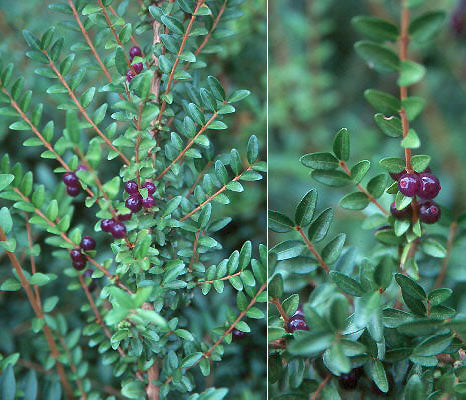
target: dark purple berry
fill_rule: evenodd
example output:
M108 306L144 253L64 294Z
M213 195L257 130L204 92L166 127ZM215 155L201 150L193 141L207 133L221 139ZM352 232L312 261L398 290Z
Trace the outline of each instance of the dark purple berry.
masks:
M86 251L93 250L96 248L96 241L90 236L84 236L81 241L80 243L80 247Z
M429 200L422 203L419 208L419 219L423 222L428 224L432 224L437 222L440 219L441 215L441 210L439 206L434 202Z
M233 338L237 339L241 339L247 336L247 333L239 330L235 328L234 330L233 328L232 334Z
M340 387L345 390L353 390L357 387L359 379L362 374L362 369L360 368L356 368L347 373L348 374L343 374L338 378L338 382Z
M126 235L126 228L124 224L120 222L116 222L113 226L111 230L111 233L115 239L120 239L125 237Z
M85 259L84 255L81 253L81 249L77 248L70 250L70 256L73 261L76 261Z
M73 267L77 270L80 271L84 269L86 265L87 261L88 260L85 259L81 260L77 260L72 262Z
M138 193L138 184L133 180L131 180L125 183L125 189L127 193L131 195L132 194Z
M466 33L466 1L462 0L454 11L451 17L451 21L450 22L453 33L460 37Z
M88 288L90 291L94 291L97 287L96 281L94 280L92 280L88 286Z
M118 214L117 217L118 221L122 222L123 221L127 221L131 219L132 215L132 213L129 213L125 214Z
M112 229L115 224L115 221L112 219L103 219L101 222L101 227L102 231L109 233L110 233Z
M398 185L399 191L403 194L408 197L414 197L416 194L420 185L420 180L418 176L419 175L412 173L414 174L404 174L400 177L398 181Z
M138 74L143 70L143 63L141 62L137 63L136 63L132 65L132 67L137 75Z
M125 203L126 207L132 211L134 213L140 211L142 207L142 197L138 192L137 194L133 194L129 196Z
M93 273L93 270L92 269L88 269L83 273L83 277L86 278L91 278Z
M395 205L395 201L394 203L393 201L390 207L390 211L393 217L397 219L407 219L411 218L412 214L412 209L410 205L401 210L398 210Z
M76 171L86 171L88 170L86 166L83 164L79 164L79 165Z
M78 186L66 186L66 191L71 197L75 197L79 195L81 192L81 188Z
M131 60L138 56L140 57L142 56L142 52L139 46L133 46L129 51L130 58Z
M146 181L143 185L144 186L142 187L147 189L149 194L154 194L156 190L156 187L154 183L150 181Z
M427 199L431 199L435 198L438 194L441 188L438 178L433 175L429 173L422 173L419 175L420 181L420 185L417 194L422 198Z
M79 187L80 185L78 177L76 176L74 172L66 172L63 177L63 181L67 187L68 186Z
M130 82L131 82L131 81L135 76L134 72L132 70L128 70L127 75L126 73L127 81Z
M297 309L296 311L293 315L293 317L296 316L302 316L300 317L304 318L303 306L300 304Z
M150 195L148 195L148 197L142 199L142 204L144 208L149 208L153 207L155 203L155 199Z
M297 315L290 318L287 324L287 331L291 333L295 332L297 330L309 330L309 328L306 322L302 316L298 315Z

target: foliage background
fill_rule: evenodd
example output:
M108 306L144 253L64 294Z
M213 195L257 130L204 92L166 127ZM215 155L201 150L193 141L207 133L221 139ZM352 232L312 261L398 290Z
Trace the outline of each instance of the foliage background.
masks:
M374 170L369 178L385 171L377 163L382 158L403 156L399 140L384 136L374 123L372 109L363 97L363 91L370 87L397 95L396 75L382 75L371 70L357 55L353 48L354 43L363 37L351 27L351 17L358 15L373 15L399 22L399 0L369 0L342 2L333 0L278 0L270 3L270 49L269 158L269 208L292 216L294 207L305 193L314 186L319 192L318 210L333 206L336 214L336 221L331 228L330 236L343 231L347 234L346 246L358 246L360 255L368 254L375 242L371 234L361 229L362 213L345 210L338 206L338 201L349 189L328 188L309 177L309 170L298 161L303 154L331 149L334 133L342 127L347 127L351 136L351 161L370 160ZM442 189L437 199L441 205L450 209L457 215L465 210L466 181L465 156L466 138L464 134L466 97L466 75L463 68L466 51L466 36L455 34L447 23L437 39L427 46L410 45L410 57L427 67L426 77L418 84L410 88L410 95L425 97L427 104L425 110L414 124L423 144L413 154L432 154L431 168L441 181ZM466 241L459 237L450 261L447 286L454 281L461 288L466 280L466 271L462 255L466 249ZM459 3L455 0L427 1L423 9L444 9L449 18ZM466 296L459 291L456 301L460 304L458 311L466 312ZM286 239L286 235L270 232L270 247L282 240ZM291 293L305 285L301 278L287 287ZM385 195L380 200L388 210L392 196ZM422 271L428 275L437 274L439 263L432 266L432 271ZM363 213L373 213L375 209L371 204ZM449 231L445 225L441 231Z
M252 95L242 102L229 125L229 130L211 139L218 149L235 147L243 150L251 133L257 135L262 146L260 158L265 159L266 127L266 0L245 1L242 7L244 14L235 24L236 35L224 40L225 51L210 57L209 74L219 77L227 91L243 88L251 91ZM33 73L38 64L24 56L28 48L21 32L24 28L37 33L44 32L49 26L50 18L54 23L67 18L47 8L55 1L29 0L15 2L0 0L0 54L4 62L13 62L16 68L15 76L23 75L26 79L24 87L33 90L33 104L44 102L44 120L54 119L58 131L63 130L65 113L57 115L55 98L45 93L50 81ZM227 346L224 361L213 368L215 374L201 382L200 387L214 384L231 387L228 398L242 400L259 400L265 397L265 377L266 354L265 322L254 323L253 333L239 344ZM252 240L256 258L258 243L266 243L266 184L264 180L248 184L244 193L233 195L231 203L216 218L228 216L233 219L229 226L221 231L216 239L223 245L223 253L219 254L219 258L227 257L247 240ZM7 129L12 117L0 116L0 156L9 153L13 162L22 162L26 170L32 170L37 183L51 188L61 183L61 177L52 173L56 165L54 160L40 159L41 147L24 147L20 145L31 134ZM27 348L19 348L17 339L19 335L32 337L27 321L32 311L22 292L1 292L0 297L0 354L6 356L20 351L24 362L35 358ZM217 326L224 319L226 303L234 305L235 297L231 290L225 290L220 300L213 305L200 295L194 300L194 307L187 316L192 322L192 330L207 331ZM89 231L96 219L86 207L76 207L74 220L87 219L90 227L85 230L96 238L101 250L97 258L105 259L112 256L110 247L103 244L110 239L104 234ZM63 268L62 261L54 259L51 254L53 249L42 240L47 236L43 234L36 239L43 251L38 259L38 270L59 271ZM68 297L69 303L62 302L59 311L68 315L73 321L73 312L79 318L80 302ZM69 49L77 39L82 40L81 33L60 27L56 35L66 37L65 49ZM66 300L66 277L62 276L52 285L47 286L47 290ZM114 7L130 4L126 17L132 23L137 21L137 1L114 1ZM97 374L102 384L112 384L111 368L96 364ZM8 261L3 253L0 257L0 283L10 275ZM118 174L118 169L110 166L101 172L104 181ZM78 53L79 64L87 64L90 53ZM151 33L147 32L137 39L141 43L151 43ZM98 85L99 74L90 75L88 86Z

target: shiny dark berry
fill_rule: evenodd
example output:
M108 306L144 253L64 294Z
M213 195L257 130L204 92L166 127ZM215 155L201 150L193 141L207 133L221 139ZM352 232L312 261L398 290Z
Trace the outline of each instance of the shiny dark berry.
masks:
M80 185L79 180L75 173L73 172L68 172L64 174L63 178L63 182L64 182L66 186L70 186L79 187Z
M86 251L93 250L96 248L96 243L95 239L90 236L84 236L81 241L80 243L80 247Z
M81 249L77 248L70 250L70 256L73 261L76 261L85 259L84 255L81 253Z
M139 46L133 46L129 51L130 58L131 60L136 57L138 56L142 56L142 52Z
M88 288L90 291L94 291L97 287L96 281L94 280L92 280L88 286Z
M132 213L129 213L125 214L118 214L117 217L118 221L127 221L131 219L132 215Z
M86 265L87 261L88 260L85 259L81 260L77 260L72 262L72 264L75 269L80 271L84 269Z
M81 192L81 187L77 186L66 186L66 191L71 197L75 197L79 195Z
M390 207L390 211L393 217L397 219L407 219L411 218L412 214L412 207L409 205L403 209L402 210L398 210L395 205L395 201L394 203L393 201Z
M111 230L111 232L112 236L116 239L120 239L125 237L126 235L126 228L124 224L120 222L116 222L113 226Z
M83 164L79 164L78 169L77 167L76 171L84 171L88 170L86 166Z
M414 197L416 194L419 188L420 184L420 180L418 175L413 173L414 174L404 174L399 178L398 183L398 187L400 192L406 196L410 197Z
M235 328L234 330L233 328L232 334L233 338L237 339L241 339L247 336L247 333L239 330Z
M450 23L453 33L459 36L463 36L466 32L466 1L462 0L452 14Z
M287 331L291 333L295 332L297 330L309 330L309 328L306 322L302 316L298 315L297 315L290 318L287 324Z
M138 185L135 181L131 180L125 183L125 189L128 194L134 194L138 193Z
M146 196L148 197L142 199L142 204L144 208L149 208L153 207L155 203L155 199L150 195Z
M115 225L115 221L112 219L103 219L101 222L101 227L102 231L110 233L112 229L112 227Z
M293 315L293 317L296 316L302 316L300 317L304 318L303 306L300 304L297 309L296 311Z
M438 178L433 175L429 173L422 173L419 175L420 181L420 185L417 194L422 198L427 199L431 199L435 198L438 194L441 188Z
M137 194L133 194L129 196L125 203L126 207L134 213L140 211L142 207L142 197L138 192Z
M136 63L132 65L132 67L137 75L138 74L143 70L143 63L141 62L137 63Z
M355 368L348 373L342 375L338 378L338 382L340 387L345 390L353 390L357 387L359 379L362 374L362 369L360 368Z
M129 82L131 82L131 81L135 76L134 72L131 70L129 70L126 75L128 83Z
M441 210L438 204L432 201L427 201L423 202L419 207L419 219L423 222L428 224L432 224L437 222L440 219L441 215Z
M156 187L154 183L150 181L146 181L143 185L144 186L142 187L147 189L149 194L154 194L156 190Z

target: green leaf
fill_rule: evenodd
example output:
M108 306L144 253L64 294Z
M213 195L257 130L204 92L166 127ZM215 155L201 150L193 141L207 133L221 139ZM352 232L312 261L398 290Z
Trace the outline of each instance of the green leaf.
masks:
M406 87L417 83L422 80L424 76L426 71L424 66L415 62L409 60L405 60L401 62L400 75L397 82L399 86Z
M48 298L44 301L43 309L45 313L51 312L55 307L59 300L59 297L57 296L53 296Z
M128 68L128 65L123 48L119 47L117 47L115 54L115 65L119 74L123 76L125 76L127 72Z
M349 159L350 153L350 142L348 130L345 128L341 128L336 134L334 138L333 145L333 151L338 159L346 161Z
M38 383L36 374L35 370L31 369L28 373L26 377L24 391L24 398L30 400L36 400L38 392Z
M172 17L164 15L162 15L161 18L161 22L171 31L177 34L181 35L184 33L184 29L182 24L176 19Z
M337 169L339 165L338 160L333 154L326 152L318 152L316 153L306 154L300 158L300 162L305 166L311 168L321 170L332 170Z
M367 160L364 160L360 161L352 167L350 172L352 181L355 185L359 184L364 177L366 175L370 168L371 163Z
M183 368L188 368L193 366L203 357L203 353L201 352L196 352L189 355L182 360L180 367Z
M365 293L360 283L348 276L340 272L336 271L331 271L330 276L333 282L343 291L353 296L360 297Z
M401 108L401 104L399 99L387 93L373 89L368 89L364 92L364 96L367 102L377 111L381 113L389 115L394 114L398 114Z
M16 380L14 375L13 366L10 364L3 370L2 377L2 390L1 395L2 400L14 400L16 396Z
M172 213L177 209L181 202L182 198L182 196L176 196L167 202L163 215L164 217L171 214Z
M210 89L214 95L218 100L223 102L225 99L225 92L222 86L219 81L215 77L211 76L208 76L207 81Z
M3 282L0 286L0 290L3 291L17 291L21 288L21 284L17 280L12 278L9 278Z
M313 170L311 176L317 181L325 185L333 187L339 187L344 186L351 183L351 178L345 173L340 171L332 170Z
M80 140L80 135L79 122L77 117L77 113L74 111L69 110L66 114L66 128L68 133L71 140L74 144L79 144Z
M7 234L11 232L13 226L13 222L8 208L3 206L0 210L0 226L3 231Z
M367 189L369 193L377 199L378 198L384 193L387 183L387 178L386 174L379 174L370 180L367 185Z
M256 161L258 157L259 149L259 145L257 137L253 135L249 138L247 146L247 155L248 163L253 165Z
M334 296L334 297L330 305L329 312L329 317L330 321L336 330L341 331L345 329L346 325L346 320L348 313L348 305L349 307L348 301L345 296L341 295L342 294L338 294Z
M308 231L308 237L311 242L318 242L322 240L326 237L334 216L334 212L332 208L328 208L323 211L319 215L311 224Z
M360 41L355 44L355 49L359 56L365 60L369 65L372 68L381 73L386 73L397 72L400 66L400 62L397 54L390 48L384 45L368 41Z
M328 348L332 343L334 339L334 334L327 332L307 332L301 335L290 343L287 349L292 355L298 355L301 357L308 357L317 355Z
M25 39L29 47L30 47L33 49L40 51L41 49L39 40L28 30L23 30L22 32Z
M428 295L428 299L431 305L435 306L440 304L447 300L452 294L454 292L449 288L439 288L431 291Z
M445 247L435 240L431 238L427 238L422 241L422 248L425 253L433 257L438 258L442 258L446 257L447 253Z
M405 397L404 395L405 400L426 400L424 385L418 375L415 374L410 377L406 386L405 393Z
M346 237L344 233L338 235L324 247L321 254L323 259L327 264L331 264L335 262L339 257L343 248Z
M279 274L275 274L269 282L268 287L268 295L271 297L276 298L280 298L283 294L283 279L281 275Z
M240 101L249 96L251 92L248 90L237 90L229 97L228 102L231 103L232 103Z
M392 23L381 19L376 17L368 16L357 16L352 18L351 22L354 28L368 38L372 40L383 42L387 40L392 41L396 41L398 37L399 33L398 27Z
M436 335L428 338L424 340L415 347L413 351L413 355L418 356L423 356L425 357L434 356L444 352L447 347L452 343L453 337L450 333L446 335Z
M430 156L426 155L416 155L411 158L411 162L413 169L417 172L421 172L425 170L428 166L430 162L431 158Z
M125 396L130 399L139 399L144 398L145 394L144 386L143 383L136 380L127 383L122 386L121 393L124 397Z
M368 206L369 202L369 200L367 196L363 193L358 191L358 192L349 193L342 198L339 203L342 208L353 210L362 210Z
M439 32L443 25L446 17L445 11L431 11L427 12L416 18L410 23L409 30L409 34L411 39L421 42L427 41L431 39Z
M314 215L315 210L317 201L317 191L314 189L310 189L301 200L296 208L295 213L295 225L303 227L310 224Z
M403 138L401 142L401 146L404 148L416 148L420 147L420 140L415 130L411 128L408 132L407 136Z
M405 168L405 161L400 158L390 157L380 159L379 164L383 167L389 172L394 173L398 173L404 170Z
M269 229L275 232L282 233L287 232L294 229L295 225L291 219L283 214L273 210L269 210L268 215L269 225Z
M33 274L30 280L30 284L32 285L36 285L42 286L48 283L52 280L56 279L56 275L50 274L37 273Z
M421 300L425 300L427 297L425 292L423 288L412 279L407 276L398 273L395 274L395 279L401 288L403 292L407 293L411 296L417 299Z
M372 360L369 365L369 373L371 378L380 390L384 393L388 393L389 386L385 370L383 365L380 360Z
M420 97L412 96L407 98L402 101L402 105L406 112L407 117L409 121L412 121L417 118L423 110L425 106L425 100Z
M390 137L399 137L403 134L401 121L400 118L394 116L386 117L382 113L378 113L374 115L374 119L377 125L382 131L385 134Z

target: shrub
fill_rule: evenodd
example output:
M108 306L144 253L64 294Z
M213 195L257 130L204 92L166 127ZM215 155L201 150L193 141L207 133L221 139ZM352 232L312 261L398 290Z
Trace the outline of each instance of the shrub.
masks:
M69 1L49 6L65 16L58 29L53 25L40 36L26 29L23 33L29 48L26 54L34 63L40 80L48 83L46 104L34 102L37 94L25 88L26 80L12 63L0 67L0 112L10 120L9 130L28 132L23 146L41 148L40 156L53 165L53 173L43 166L36 177L18 151L2 157L0 169L0 197L9 204L0 209L0 244L11 267L0 286L4 299L3 321L9 321L3 334L13 352L0 358L1 380L1 399L74 398L224 399L227 394L253 400L262 387L254 378L262 363L230 356L256 339L238 340L251 330L249 318L258 337L264 313L260 303L265 301L265 247L248 240L227 253L230 244L220 232L231 223L228 204L239 198L235 196L262 178L266 163L259 160L259 140L252 134L241 152L231 147L232 140L217 140L233 123L237 104L251 93L247 90L235 90L212 75L221 69L212 54L228 54L228 36L235 32L241 12L241 1L204 1L180 0L161 3L139 1L138 10L126 1L114 6L111 0ZM74 31L71 52L66 50L69 38L60 35L63 26ZM251 377L237 388L227 384L246 373ZM13 340L11 329L21 323L27 331ZM18 292L27 303L7 292ZM249 365L237 368L239 360Z
M440 11L422 12L416 9L423 1L406 1L400 8L400 25L369 15L352 19L353 27L367 39L355 43L355 51L377 72L397 74L398 93L394 95L380 90L367 89L363 96L375 110L374 121L382 133L401 142L404 157L383 157L379 163L386 172L364 179L372 167L368 159L350 163L350 139L357 140L344 128L335 133L332 151L305 154L300 159L301 164L310 169L312 178L320 184L330 187L352 186L354 190L340 199L339 206L349 210L365 210L360 227L375 234L370 252L360 253L357 242L342 233L327 237L336 212L331 208L322 209L316 188L309 190L298 204L292 217L277 211L269 211L269 227L274 233L287 234L289 239L278 243L269 252L269 367L270 394L273 399L352 399L380 397L414 399L462 398L464 392L463 369L465 323L458 302L461 288L453 286L456 290L445 287L449 258L457 239L464 233L465 215L461 210L439 206L435 199L440 189L439 181L428 168L433 155L413 154L420 147L422 135L413 128L425 105L424 98L410 95L408 88L421 81L425 73L424 65L410 59L409 44L424 44L435 38L445 19L445 13ZM388 209L386 198L391 196L393 203ZM393 51L398 41L398 52ZM353 245L345 247L346 240Z

